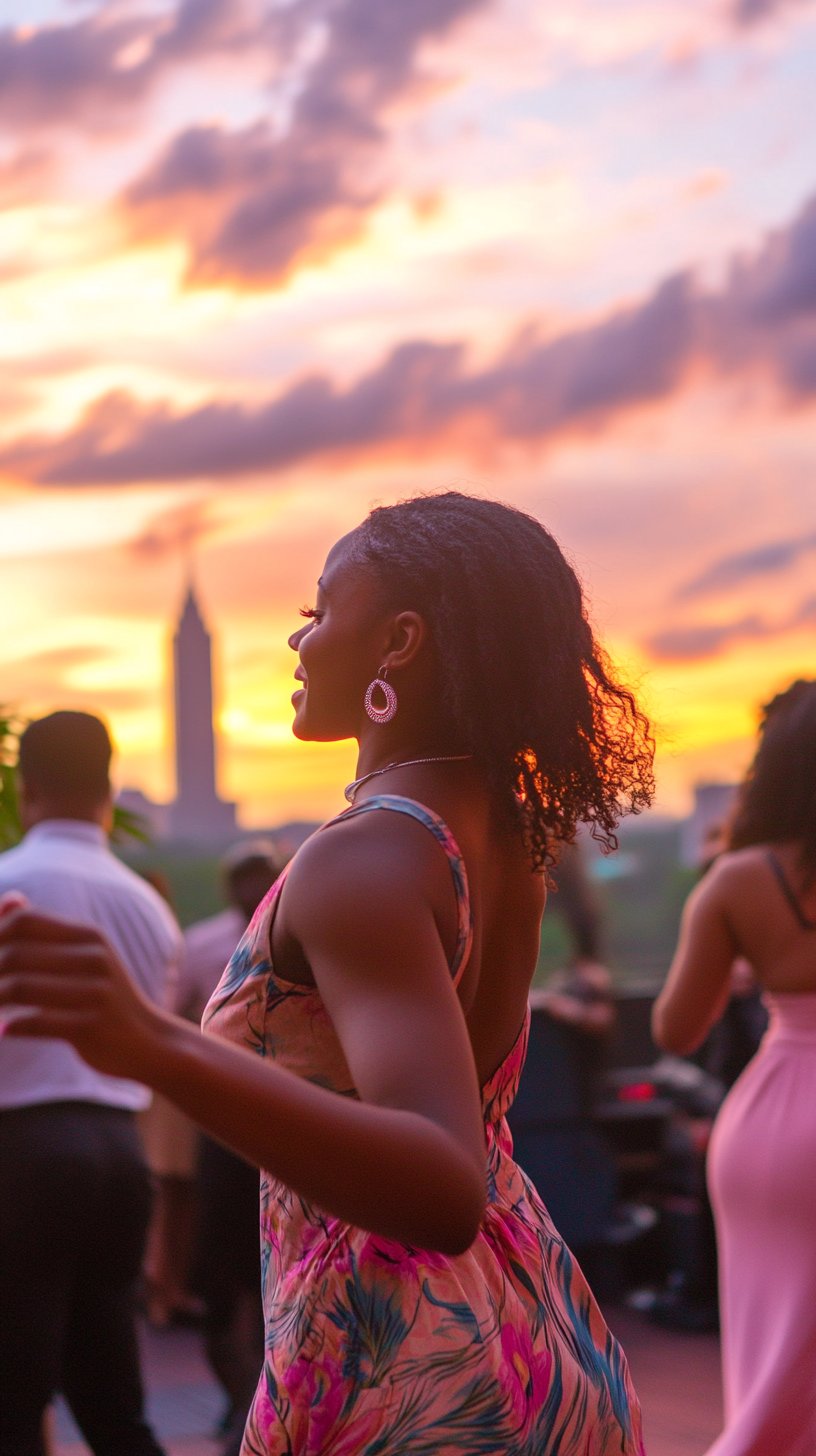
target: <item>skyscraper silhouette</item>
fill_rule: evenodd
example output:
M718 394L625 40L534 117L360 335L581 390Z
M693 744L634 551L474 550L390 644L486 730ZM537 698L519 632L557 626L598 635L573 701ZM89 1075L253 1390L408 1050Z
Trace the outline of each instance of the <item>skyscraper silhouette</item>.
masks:
M219 799L216 786L216 745L214 732L211 641L200 612L193 587L190 583L173 643L176 798L171 807L171 830L173 838L210 845L227 840L236 833L235 804Z

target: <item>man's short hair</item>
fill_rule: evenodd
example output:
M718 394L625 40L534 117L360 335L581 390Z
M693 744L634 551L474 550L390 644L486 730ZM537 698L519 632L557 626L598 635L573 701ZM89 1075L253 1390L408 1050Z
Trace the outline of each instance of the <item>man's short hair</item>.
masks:
M105 799L110 790L109 769L112 752L112 744L106 727L97 717L84 712L64 710L55 712L30 724L21 736L19 744L19 769L26 786L34 787L47 796L98 803Z

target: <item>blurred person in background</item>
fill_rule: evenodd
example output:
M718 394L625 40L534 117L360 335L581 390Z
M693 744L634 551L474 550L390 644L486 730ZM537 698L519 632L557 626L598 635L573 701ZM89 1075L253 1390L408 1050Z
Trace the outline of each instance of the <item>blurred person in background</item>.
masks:
M197 1170L200 1133L196 1125L169 1100L154 1093L150 1106L137 1115L137 1122L154 1184L153 1210L148 1233L144 1265L145 1312L154 1328L200 1323L204 1305L191 1289L192 1257L197 1219ZM172 887L166 873L153 868L142 875L174 910ZM178 998L178 979L171 988L170 1003L174 1009Z
M603 1277L604 1261L596 1252L614 1215L617 1174L612 1156L593 1119L594 1105L616 1014L610 973L600 960L601 917L580 843L565 845L552 872L556 891L547 909L563 916L573 944L569 964L552 975L546 987L530 990L531 1024L528 1057L513 1108L507 1114L517 1160L534 1183L558 1230L595 1278Z
M269 838L256 838L239 842L226 853L221 863L221 877L227 909L189 926L184 933L184 955L177 982L177 1013L198 1024L215 987L260 902L271 887L282 868L282 858Z
M603 1048L614 1028L616 1014L611 974L600 958L601 916L580 843L565 845L552 873L555 890L554 909L562 913L573 941L573 953L568 966L551 977L548 987L531 991L531 1004L537 1009L546 1011L552 1018L579 1033L575 1042L589 1101L594 1090L593 1084L603 1063Z
M259 1175L256 1167L211 1138L202 1135L198 1152L198 1229L195 1276L205 1307L204 1331L208 1359L230 1402L224 1425L227 1437L224 1456L239 1450L247 1415L263 1365L264 1341L260 1253L258 1229ZM189 927L185 933L185 954L178 984L176 1011L197 1025L257 907L275 881L281 868L274 844L265 838L237 843L222 862L222 880L229 908Z
M745 782L730 831L728 852L720 856L687 902L678 949L668 979L654 1009L654 1039L667 1050L685 1056L699 1046L731 997L734 961L742 956L752 967L770 1008L770 1024L759 1050L729 1092L718 1115L711 1140L708 1174L718 1238L726 1427L708 1456L810 1456L816 1448L816 1115L813 1092L816 1069L816 682L798 681L765 707L758 750Z
M669 1269L666 1287L643 1294L637 1304L653 1322L667 1328L689 1331L716 1331L719 1327L718 1266L714 1218L707 1186L706 1166L714 1118L723 1098L756 1053L768 1024L761 988L747 959L738 956L732 964L726 1006L693 1059L697 1066L714 1080L702 1095L694 1091L680 1101L666 1134L661 1182L661 1215ZM698 876L702 879L729 846L729 829L727 823L711 824L703 842ZM713 1105L704 1112L702 1104L710 1097Z
M44 1411L61 1389L94 1456L157 1456L160 1450L143 1416L143 1392L134 1318L136 1287L142 1262L151 1203L150 1179L135 1124L135 1113L149 1104L151 1092L136 1082L92 1070L66 1041L2 1036L0 1046L0 1456L42 1456ZM164 1002L168 979L180 956L181 937L173 915L156 891L110 853L107 834L112 816L109 770L112 748L106 728L97 717L77 712L58 712L31 724L20 738L19 797L24 842L0 856L0 892L17 891L37 910L97 928L111 945L138 991L156 1006Z

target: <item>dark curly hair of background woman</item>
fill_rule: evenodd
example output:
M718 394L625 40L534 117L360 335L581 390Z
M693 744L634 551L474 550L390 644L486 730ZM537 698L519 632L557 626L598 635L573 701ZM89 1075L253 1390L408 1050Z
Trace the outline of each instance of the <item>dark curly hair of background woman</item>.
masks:
M799 679L764 706L758 750L742 787L730 832L729 848L736 849L759 843L800 842L802 866L811 878L816 872L816 682Z
M534 866L539 869L557 859L559 841L572 841L579 821L588 821L597 840L615 846L614 831L621 814L648 806L653 792L653 746L648 723L628 689L617 681L588 621L581 584L552 535L533 517L505 504L451 491L375 508L356 533L356 553L373 567L391 606L421 611L431 630L438 655L440 691L458 750L470 752L484 768L490 788L507 821L523 835Z

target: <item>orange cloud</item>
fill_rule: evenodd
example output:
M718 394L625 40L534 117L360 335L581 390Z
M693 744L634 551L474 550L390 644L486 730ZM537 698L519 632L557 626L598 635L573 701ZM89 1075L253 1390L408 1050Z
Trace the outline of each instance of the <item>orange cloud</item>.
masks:
M195 501L165 510L152 518L145 527L129 544L128 548L134 555L149 558L157 558L176 552L185 553L217 530L219 523L214 516L209 502Z
M816 597L809 597L789 616L778 622L771 622L756 613L726 623L706 623L672 628L652 636L646 644L653 656L664 661L693 661L716 656L734 643L755 642L761 639L785 636L798 628L816 623Z

